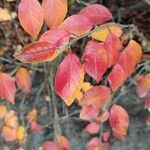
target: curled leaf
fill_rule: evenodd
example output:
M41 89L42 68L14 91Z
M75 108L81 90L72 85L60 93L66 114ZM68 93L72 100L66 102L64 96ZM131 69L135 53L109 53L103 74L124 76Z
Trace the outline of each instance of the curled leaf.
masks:
M67 0L43 0L42 5L42 7L44 12L44 16L46 23L49 27L50 28L52 29L58 27L60 24L64 19L67 13L67 8L68 10L67 4Z
M16 52L14 55L15 58L23 62L28 63L35 63L40 62L51 61L55 58L56 58L58 54L58 50L57 52L54 47L49 43L44 41L39 41L37 42L36 42L29 44L23 48L21 52Z
M129 123L129 117L127 113L121 106L117 105L114 104L111 108L110 113L109 121L113 132L113 134L116 138L124 141L125 139L125 138L127 131Z
M11 102L12 103L14 103L14 101L16 90L15 84L13 78L7 74L2 72L0 72L0 83L1 81L0 86L0 97L5 99Z
M78 58L75 54L70 53L70 54L67 55L59 66L57 70L57 72L55 78L55 90L58 95L62 98L67 105L68 106L70 106L73 102L77 96L80 91L81 90L84 78L84 72L83 67Z
M62 23L59 27L59 28L67 31L78 36L82 35L88 32L92 29L92 25L91 23L85 16L81 15L77 14L79 15L73 15L64 20L64 22L62 22Z
M86 72L93 78L98 82L100 81L103 75L108 67L108 56L106 51L102 45L100 44L102 43L95 42L91 40L91 41L88 42L85 48L85 53L84 51L82 59L84 64L83 63Z
M36 38L38 35L41 29L43 22L43 11L41 6L39 2L37 1L39 0L21 0L18 8L18 13L19 21L21 25L27 33Z
M18 69L15 77L17 85L23 92L23 93L28 94L30 92L31 88L31 78L30 73L24 68L22 67Z
M92 4L90 5L89 5L81 10L79 14L81 14L85 16L90 20L93 25L101 24L111 19L112 19L112 15L108 9L104 6L99 4Z

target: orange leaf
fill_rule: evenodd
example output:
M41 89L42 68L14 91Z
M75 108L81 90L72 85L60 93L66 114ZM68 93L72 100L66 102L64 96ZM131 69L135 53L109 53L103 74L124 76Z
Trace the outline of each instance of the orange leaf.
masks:
M67 13L67 0L43 0L42 5L44 13L44 16L46 23L49 27L50 28L55 28L59 26L57 25L61 25L60 24L64 19Z
M128 114L121 106L117 105L114 104L111 108L110 115L109 119L110 123L113 133L113 134L116 138L124 141L125 139L125 135L126 137L127 130L129 123L129 118Z
M123 33L122 29L118 26L116 25L112 25L112 26L101 28L100 29L96 31L91 34L92 38L99 41L105 41L106 39L106 38L110 32L114 34L115 36L119 38L122 34Z
M1 104L0 107L0 119L3 119L7 112L7 107L6 106Z
M89 120L90 121L96 118L98 115L100 111L100 108L94 105L91 105L87 106L83 106L80 112L80 114L79 118L83 119L84 120Z
M110 35L109 33L104 43L104 48L106 49L108 57L108 64L109 64L108 66L110 67L116 63L118 59L120 54L119 50L121 49L121 42L119 38L114 35L115 34L110 33Z
M57 48L58 47L68 42L69 41L70 33L64 30L58 29L52 29L46 32L40 37L40 41L45 41L49 43L55 47Z
M83 67L78 58L75 54L74 54L71 53L67 55L59 66L55 77L55 90L58 95L62 98L67 105L68 106L70 106L73 102L77 96L80 91L81 90L84 78L84 72Z
M111 95L111 92L109 88L105 86L96 86L90 89L85 92L82 98L79 102L79 105L83 106L87 106L92 105L99 107L100 109L108 102Z
M108 9L102 5L98 4L92 4L90 5L89 5L81 10L80 13L81 14L85 16L90 20L93 25L101 24L111 19L112 19L112 15Z
M73 15L64 20L64 22L62 22L62 23L59 27L59 28L67 31L78 36L82 35L88 32L92 29L92 25L91 23L85 16L81 15L77 14L79 15Z
M49 141L45 141L47 142L44 142L43 146L43 150L61 150L61 148L59 144L55 142Z
M130 76L132 72L133 72L135 67L139 60L142 54L141 48L139 44L133 40L130 40L130 41L127 46L121 54L119 58L118 63L124 70L125 75L124 76L125 79Z
M89 41L86 46L85 49L85 51L82 58L84 65L85 71L93 78L98 82L100 81L103 75L108 67L108 56L106 51L102 45L100 45L102 44L97 42L91 41Z
M13 78L8 75L8 74L1 72L0 73L0 83L1 81L0 90L0 97L5 99L11 102L12 103L14 103L14 99L16 90L15 84Z
M125 69L121 68L123 67L118 64L115 64L113 68L108 77L108 80L111 87L113 91L117 90L124 82L125 81L124 70Z
M95 122L92 122L90 123L86 126L84 130L89 133L91 134L95 134L99 132L100 128L99 124Z
M29 44L23 48L21 52L16 52L14 55L15 58L23 62L28 63L35 63L40 62L51 61L55 58L57 57L58 53L52 45L47 42L43 41L39 41L37 42L36 42Z
M18 127L16 132L16 136L17 140L21 141L22 140L24 139L25 135L25 127L21 125L19 126Z
M16 139L16 129L14 128L12 128L8 126L4 126L2 129L2 134L3 138L7 141L15 141Z
M61 135L57 137L57 141L61 148L61 150L71 150L70 143L69 141L65 136Z
M16 82L18 87L26 94L28 94L30 92L31 88L31 78L30 73L24 68L22 67L18 69L16 75Z
M21 1L18 8L18 14L19 20L21 25L27 33L34 37L37 37L41 29L43 22L43 11L41 6L39 2L37 1L39 0L21 0Z
M143 76L143 75L138 79L137 80L136 91L139 97L141 98L145 97L149 94L150 90L150 73L147 74Z
M37 119L37 109L35 107L34 109L30 111L27 115L27 117L26 117L29 123L35 122Z

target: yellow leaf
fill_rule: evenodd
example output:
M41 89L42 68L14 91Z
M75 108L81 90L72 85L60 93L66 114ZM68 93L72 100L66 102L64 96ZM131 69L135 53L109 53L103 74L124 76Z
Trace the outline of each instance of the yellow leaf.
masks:
M20 125L17 129L16 134L16 136L19 141L20 141L21 139L22 141L25 136L25 130L24 126Z
M0 105L0 117L2 120L7 112L7 109L5 105Z
M97 31L93 32L91 35L93 39L100 41L105 41L106 38L109 33L112 32L115 36L120 37L121 36L123 32L121 28L120 27L116 25L113 25L111 26L108 28L109 27L101 28Z

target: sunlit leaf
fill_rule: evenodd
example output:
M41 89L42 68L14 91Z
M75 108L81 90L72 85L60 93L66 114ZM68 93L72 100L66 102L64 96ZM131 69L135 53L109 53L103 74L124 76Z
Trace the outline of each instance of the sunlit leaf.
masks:
M115 64L113 68L108 77L108 80L110 85L113 90L114 91L118 89L124 82L125 80L124 69L122 68L123 67L118 64Z
M12 103L14 103L15 94L16 90L15 84L13 78L7 74L2 72L0 72L0 97L9 101Z
M91 34L92 38L99 41L105 41L106 39L106 38L110 32L114 34L115 36L119 38L122 34L123 33L122 29L118 26L116 25L112 25L112 26L101 28L100 29L96 31Z
M108 9L104 6L99 4L92 4L90 5L89 5L81 10L80 13L81 14L85 16L90 20L93 25L101 24L111 19L112 19L112 15Z
M44 41L39 41L37 42L36 42L29 44L22 49L22 51L18 52L17 51L14 55L14 57L17 59L25 63L35 63L40 62L51 61L58 56L58 51L56 51L54 47L49 43Z
M110 33L110 35L109 33L104 43L104 48L106 49L108 57L108 64L109 64L108 66L110 67L116 63L118 59L120 54L119 50L121 49L121 42L119 38L114 35L115 34Z
M129 123L129 118L128 114L121 106L114 104L111 108L110 112L110 116L109 119L110 123L113 133L113 134L116 138L124 141L125 139L125 138L127 131Z
M59 27L59 28L67 31L71 33L79 36L84 34L88 32L92 29L92 25L91 23L85 16L81 15L73 15L64 20L64 22L62 22L62 23Z
M46 32L40 37L40 41L45 41L49 43L55 47L57 48L58 47L68 42L69 41L70 33L64 30L58 29L52 29Z
M67 0L43 0L42 5L43 10L44 12L44 16L46 23L49 27L50 28L56 28L64 19L67 13Z
M92 105L99 107L100 109L108 102L111 95L111 92L109 88L105 86L96 86L90 89L85 92L82 98L79 102L79 105L83 106L87 106Z
M39 2L37 1L39 0L21 0L18 8L18 13L19 21L21 25L27 33L34 37L37 37L41 29L43 22L43 11L41 6Z
M99 124L95 122L92 122L88 124L84 129L85 131L91 134L95 134L99 132L100 128L100 125Z
M78 58L75 54L70 53L70 54L67 55L61 63L58 68L57 71L55 78L55 90L58 95L62 98L67 105L68 106L70 106L73 102L77 96L80 91L81 90L84 78L84 72L83 67Z
M15 77L16 82L18 87L26 94L28 94L31 90L31 76L27 69L26 69L22 67L18 69Z
M85 49L85 53L84 51L83 56L82 58L84 67L86 72L93 78L98 82L100 81L103 75L108 67L108 56L106 51L102 45L100 45L102 44L97 42L91 41L89 41L86 46Z

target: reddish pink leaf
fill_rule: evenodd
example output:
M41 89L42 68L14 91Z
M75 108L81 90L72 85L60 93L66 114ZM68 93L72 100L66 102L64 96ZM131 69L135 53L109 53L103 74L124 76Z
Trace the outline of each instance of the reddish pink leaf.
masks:
M85 71L93 78L98 82L100 81L103 75L107 69L108 67L108 56L106 51L101 44L102 43L91 41L89 41L86 46L85 48L85 52L84 52L83 56L82 60L83 59Z
M109 67L110 67L116 63L118 59L120 54L119 50L121 49L121 42L119 38L112 33L108 34L108 35L104 43L104 48L106 49L108 56L108 61Z
M150 92L150 73L147 74L143 76L142 74L137 80L136 91L139 97L142 98L146 97Z
M135 67L139 60L141 56L141 54L142 54L140 45L133 40L131 40L127 46L121 54L119 58L118 63L124 70L125 75L124 76L125 79L130 76L132 72L133 72Z
M84 120L90 120L88 121L95 119L98 115L100 111L100 108L96 106L92 105L88 105L90 106L83 106L80 112L80 118Z
M150 107L150 95L148 96L147 97L145 101L145 107L144 105L145 109L149 109ZM149 94L150 94L150 93L149 92Z
M59 26L60 24L64 19L67 13L67 0L43 0L42 7L43 7L44 15L44 16L46 23L49 27L50 28L55 28Z
M109 118L109 112L107 111L106 110L103 114L95 118L95 121L102 123L108 120Z
M54 59L56 56L57 58L58 53L52 45L47 42L43 41L38 41L40 42L36 42L29 44L23 48L21 52L16 52L14 55L15 58L23 62L28 63L34 63L41 62L50 61Z
M70 33L67 32L67 31L59 29L53 29L51 30L50 30L46 32L40 37L40 41L45 41L49 43L55 47L58 47L68 42L69 41Z
M22 67L18 69L15 77L17 85L25 94L28 94L30 92L31 88L31 77L30 73L24 68Z
M67 55L59 66L55 77L55 90L58 95L62 98L67 105L68 106L70 106L73 102L79 93L82 87L83 82L84 78L84 71L83 67L78 58L76 55L71 53L72 54Z
M105 86L96 86L86 91L85 92L82 98L79 102L79 105L83 106L87 106L92 105L99 107L100 109L108 102L111 95L111 92L109 88Z
M43 146L43 150L61 150L61 148L59 144L55 142L49 141L45 141L47 142L44 142Z
M84 34L88 32L92 29L92 25L91 23L85 16L81 15L73 15L69 17L63 22L62 23L59 28L67 31L74 34L79 36Z
M108 9L102 5L98 4L92 4L90 5L89 5L81 10L80 13L81 14L85 16L90 20L93 25L101 24L111 19L112 19L112 15Z
M111 87L113 91L117 90L124 82L125 80L124 73L125 75L124 70L125 69L121 68L123 67L118 64L115 64L113 68L108 77L108 80Z
M84 130L89 133L91 134L95 134L99 132L100 128L99 124L95 122L92 122L90 123L86 126Z
M110 137L110 131L107 131L103 133L102 137L104 142L108 142L108 141Z
M40 133L42 130L42 126L35 121L34 120L31 124L31 129L35 132Z
M129 118L128 114L121 106L117 105L113 105L111 108L110 115L109 119L110 123L113 133L113 134L116 138L124 141L125 139L125 138L127 131L129 123Z
M0 73L0 97L5 99L11 102L12 103L14 103L15 94L16 90L15 84L13 78L8 75L8 74L1 72Z
M43 22L43 11L41 6L39 2L37 1L39 0L21 0L21 1L18 8L18 14L19 20L21 25L27 33L34 37L37 37L41 29Z

